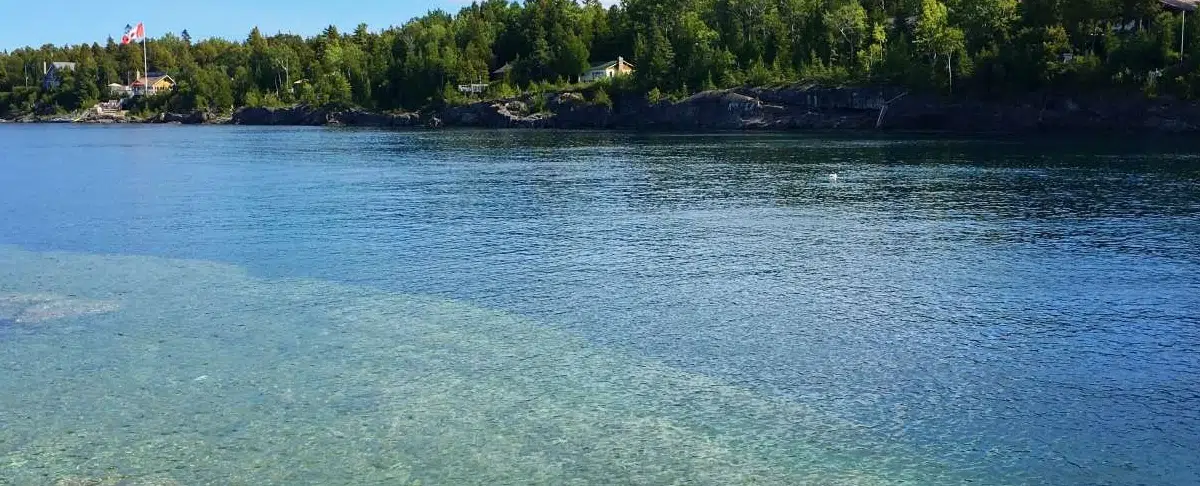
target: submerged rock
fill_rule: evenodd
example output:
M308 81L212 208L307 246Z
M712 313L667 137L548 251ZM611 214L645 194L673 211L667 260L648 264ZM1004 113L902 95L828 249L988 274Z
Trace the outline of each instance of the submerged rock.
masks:
M0 296L0 323L7 321L17 324L35 324L57 319L87 315L113 312L119 309L119 305L111 301L96 300L50 294L8 294Z

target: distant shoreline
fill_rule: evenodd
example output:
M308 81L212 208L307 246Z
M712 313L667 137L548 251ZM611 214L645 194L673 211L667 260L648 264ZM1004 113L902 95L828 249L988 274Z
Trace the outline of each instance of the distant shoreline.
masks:
M651 102L640 96L614 100L611 104L597 104L574 92L524 96L505 100L483 101L420 112L394 113L373 112L356 108L299 105L280 108L242 108L224 117L204 112L159 114L147 119L121 119L112 115L85 116L76 121L62 116L1 120L6 123L160 123L301 126L353 126L391 128L439 128L446 127L596 129L692 132L711 131L898 130L958 133L1128 132L1137 133L1200 133L1200 106L1195 102L1127 96L1038 96L1000 101L957 99L927 95L913 95L894 87L803 87L738 89L703 92L681 100Z

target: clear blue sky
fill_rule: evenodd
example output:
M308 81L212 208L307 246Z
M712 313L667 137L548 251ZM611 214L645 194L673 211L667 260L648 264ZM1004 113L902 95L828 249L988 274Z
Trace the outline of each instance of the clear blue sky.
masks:
M278 32L289 32L307 36L319 33L326 26L332 24L348 31L364 21L374 32L391 25L398 25L437 7L454 13L471 0L192 0L146 1L143 9L136 1L122 2L108 2L92 0L0 0L0 50L10 50L28 45L36 47L48 43L60 45L97 42L103 44L108 36L119 40L125 25L145 21L147 35L153 38L168 32L178 33L186 28L194 39L217 37L240 40L245 38L252 27L258 26L266 36Z

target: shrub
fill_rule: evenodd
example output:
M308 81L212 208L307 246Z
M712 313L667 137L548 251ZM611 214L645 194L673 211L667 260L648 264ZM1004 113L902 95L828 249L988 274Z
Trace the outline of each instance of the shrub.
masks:
M242 105L249 107L263 107L261 96L258 91L253 89L245 93Z
M505 81L500 81L502 82L490 84L485 94L490 98L499 99L504 99L513 98L519 95L519 91L512 85Z
M534 93L529 107L531 113L544 113L548 111L547 96L541 93Z
M266 94L261 97L261 105L265 107L272 108L276 108L286 106L286 103L283 102L276 93L271 92Z
M448 83L444 85L441 95L441 101L447 105L452 106L460 106L467 103L467 99L465 95L458 91L457 87Z
M746 84L757 87L772 85L776 80L775 76L765 65L761 60L757 60L751 67L746 74Z
M657 104L664 100L664 96L662 92L657 88L652 88L646 95L648 101L652 104Z
M592 103L599 106L604 106L609 108L613 108L613 102L611 98L605 89L596 89L592 95Z

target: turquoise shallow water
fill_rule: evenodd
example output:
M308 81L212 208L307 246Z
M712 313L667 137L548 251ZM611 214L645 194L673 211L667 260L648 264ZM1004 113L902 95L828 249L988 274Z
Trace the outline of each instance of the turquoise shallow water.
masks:
M314 129L4 126L0 136L0 484L68 484L88 478L156 484L965 484L1197 484L1200 476L1200 176L1194 147L1182 141L849 139L818 136L649 136L579 132L396 132Z
M259 280L232 266L196 261L28 252L4 248L0 253L4 294L80 296L118 303L119 311L27 324L11 337L4 358L7 392L0 402L6 412L4 474L13 484L35 484L62 477L172 478L187 483L540 483L597 482L631 483L786 484L815 481L865 485L952 477L946 466L895 445L874 441L862 424L820 414L803 406L588 344L577 338L510 314L431 297L387 294L315 280Z

